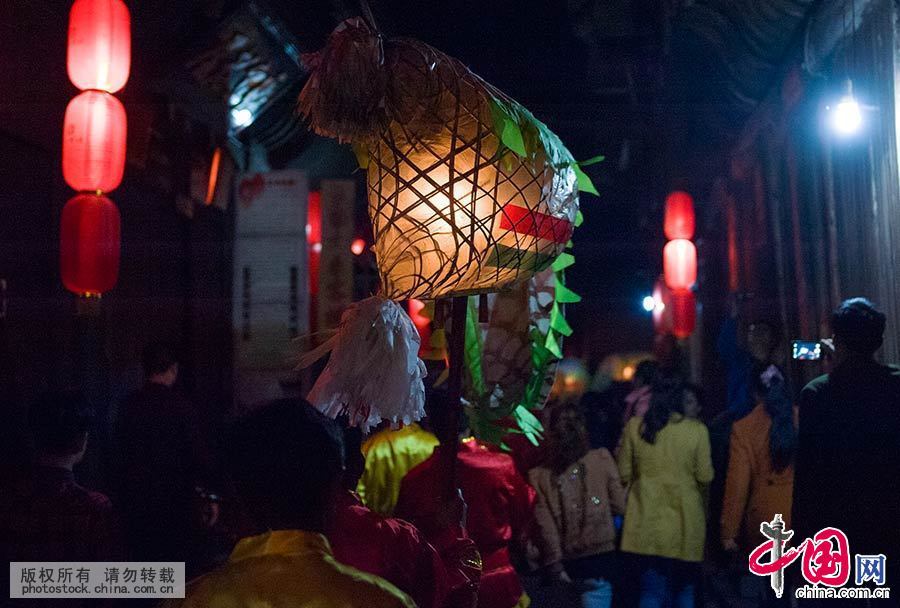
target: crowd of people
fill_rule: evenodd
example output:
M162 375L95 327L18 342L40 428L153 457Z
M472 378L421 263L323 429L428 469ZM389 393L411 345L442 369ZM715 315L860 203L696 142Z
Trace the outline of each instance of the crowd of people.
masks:
M625 395L615 387L549 405L544 412L545 438L536 455L511 454L466 435L445 393L430 393L424 423L381 429L367 439L344 421L328 419L301 399L283 399L266 404L235 423L219 451L204 433L191 405L175 391L179 362L165 345L152 345L144 352L145 387L124 402L117 425L117 480L112 499L78 485L72 470L84 456L92 423L91 408L77 391L48 393L35 402L28 414L34 449L33 467L0 497L0 537L6 561L185 561L190 579L185 598L169 605L186 608L279 606L324 607L515 608L578 605L588 608L635 605L645 608L708 605L788 605L790 592L776 598L767 578L751 575L746 556L764 541L760 526L780 516L798 544L825 527L845 531L855 554L886 555L888 577L895 572L900 549L900 489L893 481L900 469L900 370L875 362L886 319L869 301L853 298L833 312L830 370L794 396L777 357L780 339L773 325L727 323L720 346L729 379L725 411L703 422L703 393L671 365L643 361Z

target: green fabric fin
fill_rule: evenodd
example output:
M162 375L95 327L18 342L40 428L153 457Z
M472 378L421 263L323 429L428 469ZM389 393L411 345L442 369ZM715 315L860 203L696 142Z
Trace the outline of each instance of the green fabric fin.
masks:
M575 172L579 191L582 192L599 196L599 193L588 175L577 165L573 165L573 169Z
M555 296L557 303L566 304L578 303L582 301L582 297L570 289L562 283L561 279L557 275L555 289Z
M556 258L552 265L553 271L559 272L571 266L575 263L575 259L573 255L567 252L563 252Z

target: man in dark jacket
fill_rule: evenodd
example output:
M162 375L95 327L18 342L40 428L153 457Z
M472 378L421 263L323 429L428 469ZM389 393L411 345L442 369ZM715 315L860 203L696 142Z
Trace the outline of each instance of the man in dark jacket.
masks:
M148 561L186 561L190 573L199 533L204 524L213 525L218 514L214 505L205 504L207 520L203 521L203 503L215 478L213 460L193 405L178 394L173 388L178 376L178 363L170 348L161 344L150 344L143 352L143 364L146 380L145 386L127 399L123 406L119 429L119 440L122 456L122 500L130 551L133 559Z
M900 369L878 364L873 355L881 346L887 318L865 298L846 300L833 314L831 323L834 334L835 366L832 372L809 382L800 395L799 443L796 464L793 515L794 546L826 527L835 527L846 533L849 541L851 571L856 572L855 555L886 555L888 560L886 586L895 586L900 579L900 482ZM847 584L855 583L853 575Z
M87 448L89 431L93 422L93 412L80 391L66 390L44 393L28 410L28 423L35 452L33 463L26 475L10 486L3 486L0 492L0 562L65 562L116 561L124 557L118 520L109 499L103 494L84 488L76 482L73 469L82 459ZM19 600L31 606L57 606L60 600ZM68 607L101 605L95 602L74 600L63 602ZM4 567L0 583L5 583L10 570ZM9 586L2 585L3 594Z

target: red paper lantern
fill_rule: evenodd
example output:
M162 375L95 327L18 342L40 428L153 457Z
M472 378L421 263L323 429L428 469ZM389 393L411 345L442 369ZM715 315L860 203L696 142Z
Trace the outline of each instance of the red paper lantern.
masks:
M69 186L78 191L101 192L110 192L120 185L124 172L126 149L127 119L124 107L113 95L97 91L85 91L70 101L65 114L62 152L64 177Z
M677 290L672 293L672 333L678 338L688 338L695 329L696 321L696 300L693 292L689 290Z
M664 258L663 262L665 283L671 290L687 290L693 286L697 278L697 253L694 244L686 239L677 239L669 242L665 245L663 253Z
M64 207L62 215L60 241L60 261L62 280L66 289L80 295L102 294L113 288L117 282L120 260L120 214L114 203L106 197L92 194L81 194L70 199Z
M307 222L306 231L307 241L309 245L322 244L322 225L321 202L321 193L318 191L310 191L308 197Z
M69 22L67 64L68 75L73 84L81 90L100 90L113 93L121 89L126 83L129 76L131 57L130 13L122 0L76 0L71 8Z
M693 199L688 193L681 191L676 191L669 194L665 203L664 228L665 236L669 239L692 239L695 231L695 217Z
M317 191L311 191L308 196L306 234L308 251L309 285L311 295L317 295L319 290L319 273L322 243L321 193Z

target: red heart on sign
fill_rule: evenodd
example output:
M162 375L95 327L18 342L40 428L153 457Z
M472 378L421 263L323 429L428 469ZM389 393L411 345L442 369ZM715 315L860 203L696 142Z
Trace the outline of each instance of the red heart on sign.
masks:
M265 182L262 174L256 174L251 178L246 178L242 180L239 186L239 198L242 204L246 207L251 206L254 199L260 195L265 190Z

